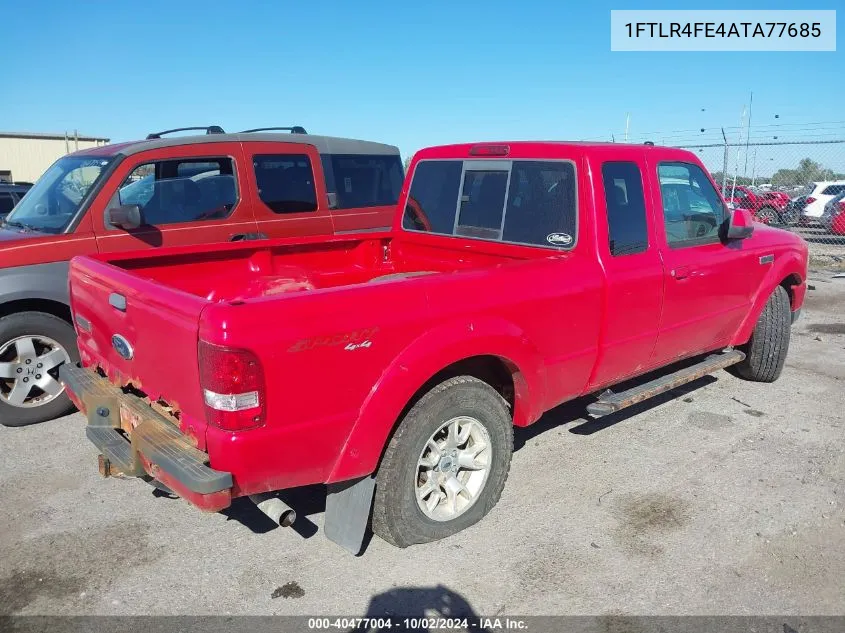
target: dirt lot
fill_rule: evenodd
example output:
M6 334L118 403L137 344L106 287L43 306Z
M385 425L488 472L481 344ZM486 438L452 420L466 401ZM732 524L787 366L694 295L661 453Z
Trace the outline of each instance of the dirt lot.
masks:
M274 528L249 502L236 504L227 514L203 515L180 501L156 496L143 481L102 480L97 474L95 449L85 440L81 415L22 429L0 428L0 613L99 614L329 614L353 616L383 612L418 613L425 607L463 606L483 615L585 614L844 614L845 602L845 280L818 273L803 316L793 329L792 347L783 377L775 385L747 384L724 372L690 385L683 393L598 422L581 419L583 403L562 407L528 430L518 432L512 470L501 502L483 522L460 535L434 544L398 551L375 537L361 557L352 557L321 536L322 500L311 490L289 496L301 513L295 529Z

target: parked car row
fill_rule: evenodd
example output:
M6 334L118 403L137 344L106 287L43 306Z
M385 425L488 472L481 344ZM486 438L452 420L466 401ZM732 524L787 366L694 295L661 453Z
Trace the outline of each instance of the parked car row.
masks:
M727 184L724 189L718 187L725 200L733 207L748 209L758 221L766 224L787 225L799 224L803 225L818 224L832 232L841 231L839 223L833 221L835 207L831 207L830 203L845 191L845 181L821 181L809 183L796 198L790 199L786 193L777 191L756 191L748 186Z

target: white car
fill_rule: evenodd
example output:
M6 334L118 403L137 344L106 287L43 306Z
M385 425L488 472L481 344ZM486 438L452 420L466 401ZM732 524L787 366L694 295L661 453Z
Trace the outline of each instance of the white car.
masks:
M808 184L802 193L802 197L806 195L806 204L803 209L802 214L806 219L817 219L821 217L828 202L836 196L845 191L845 180L839 180L837 181L828 181L812 182Z

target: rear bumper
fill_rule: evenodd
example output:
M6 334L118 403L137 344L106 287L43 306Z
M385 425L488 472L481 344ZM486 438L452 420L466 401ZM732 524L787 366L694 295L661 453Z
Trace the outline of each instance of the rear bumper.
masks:
M153 409L139 397L125 393L94 372L76 365L65 365L60 367L60 378L73 402L88 419L86 435L106 460L103 474L114 472L137 477L149 475L200 509L214 511L228 507L231 503L233 481L231 473L215 470L208 466L208 455L194 447L173 423Z

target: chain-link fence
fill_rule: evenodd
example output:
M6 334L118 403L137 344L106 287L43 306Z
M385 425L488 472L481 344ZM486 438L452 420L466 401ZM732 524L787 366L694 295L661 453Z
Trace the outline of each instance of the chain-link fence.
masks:
M758 220L796 232L809 243L812 267L845 269L845 139L837 140L763 142L686 145L681 146L696 153L723 189L724 198L735 206L749 208Z

